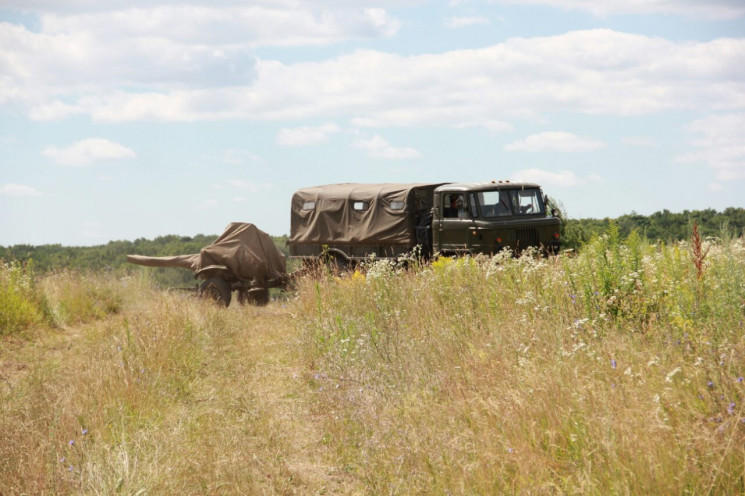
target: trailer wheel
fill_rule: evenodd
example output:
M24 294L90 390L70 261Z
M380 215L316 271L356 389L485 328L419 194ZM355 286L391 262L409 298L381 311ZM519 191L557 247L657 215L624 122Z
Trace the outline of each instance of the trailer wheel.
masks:
M231 290L229 285L224 279L218 278L209 278L199 287L199 295L204 298L209 298L225 306L225 307L229 306L231 299Z
M244 304L249 304L259 306L263 306L269 303L269 290L265 288L257 288L249 290L240 290L238 293L238 299L239 303Z

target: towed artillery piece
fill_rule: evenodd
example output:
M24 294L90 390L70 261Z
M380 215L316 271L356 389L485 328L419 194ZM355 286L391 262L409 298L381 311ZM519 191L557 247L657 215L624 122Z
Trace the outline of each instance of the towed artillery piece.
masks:
M263 305L269 302L269 289L275 287L285 289L289 282L284 254L277 248L270 236L252 224L244 223L231 223L215 241L196 254L160 257L128 255L127 261L134 264L152 267L174 267L192 270L195 278L203 280L197 289L200 296L210 298L226 306L230 304L233 290L237 292L239 302Z

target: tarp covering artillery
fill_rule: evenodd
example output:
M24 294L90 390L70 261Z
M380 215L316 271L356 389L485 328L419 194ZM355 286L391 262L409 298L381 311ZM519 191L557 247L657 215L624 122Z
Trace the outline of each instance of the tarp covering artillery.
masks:
M254 281L258 284L262 284L271 279L280 279L286 277L286 264L285 257L276 246L269 235L258 229L255 225L247 223L231 223L219 237L211 244L201 250L200 254L186 255L170 257L147 257L131 255L126 258L129 262L141 265L151 266L187 268L196 272L208 266L217 265L225 266L238 281Z
M290 242L300 244L347 244L404 245L415 246L416 240L415 228L420 219L427 214L432 206L432 191L441 184L418 183L410 184L364 184L348 183L304 188L296 191L292 198L291 211L291 229Z

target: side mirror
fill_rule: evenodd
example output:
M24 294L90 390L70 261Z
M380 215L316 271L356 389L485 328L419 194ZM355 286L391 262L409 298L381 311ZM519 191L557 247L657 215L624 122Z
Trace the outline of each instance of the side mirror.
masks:
M558 212L556 208L552 208L550 212L553 217L558 217Z

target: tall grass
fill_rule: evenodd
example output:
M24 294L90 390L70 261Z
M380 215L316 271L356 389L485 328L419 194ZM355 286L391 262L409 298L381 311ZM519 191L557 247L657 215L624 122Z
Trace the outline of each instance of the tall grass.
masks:
M32 329L57 327L76 324L102 318L120 312L124 292L120 281L107 274L84 274L65 270L40 277L33 271L33 262L22 264L11 262L0 264L0 336L21 334Z
M324 273L299 280L296 294L262 307L232 305L227 309L181 294L156 291L147 279L120 279L65 273L34 281L60 327L27 340L2 340L0 359L0 494L745 494L745 242L730 238L656 246L635 235L624 240L612 229L574 256L445 258L407 271L380 261L349 274ZM64 298L75 294L105 310L62 312Z
M306 283L300 294L307 354L317 389L316 411L325 412L327 438L347 467L377 493L418 494L471 493L694 494L703 493L732 494L745 493L745 387L742 377L745 372L745 247L742 240L725 239L711 246L704 265L697 269L692 245L654 246L635 235L621 241L613 228L575 257L537 258L529 254L522 257L442 259L417 272L396 271L381 261L365 274Z

